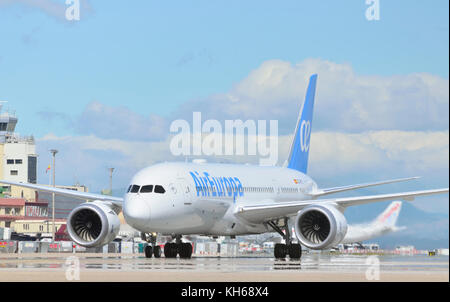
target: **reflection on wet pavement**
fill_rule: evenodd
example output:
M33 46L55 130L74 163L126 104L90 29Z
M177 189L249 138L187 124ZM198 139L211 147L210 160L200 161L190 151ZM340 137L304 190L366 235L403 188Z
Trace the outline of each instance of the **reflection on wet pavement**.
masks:
M300 261L287 259L283 260L277 260L267 257L226 258L200 257L189 259L178 259L152 258L148 259L141 255L111 256L89 256L79 253L54 256L49 254L39 255L0 257L0 271L5 270L64 270L66 266L66 258L75 256L79 258L81 270L124 271L136 271L155 270L178 271L236 272L245 271L301 270L314 271L359 271L366 270L369 264L366 256L336 255L310 254L304 255ZM381 270L388 271L449 271L449 258L445 256L430 257L426 256L379 256Z

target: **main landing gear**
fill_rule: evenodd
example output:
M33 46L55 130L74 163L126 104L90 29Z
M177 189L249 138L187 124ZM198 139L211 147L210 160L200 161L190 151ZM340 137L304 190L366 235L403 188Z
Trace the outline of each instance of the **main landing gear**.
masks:
M152 233L147 237L146 233L141 233L141 238L149 243L144 249L144 253L146 257L146 258L150 258L153 256L156 258L160 258L162 254L162 251L160 246L156 245L156 239L157 235L156 233Z
M274 255L276 259L284 259L288 254L291 259L300 260L302 253L301 244L296 244L291 242L291 236L288 224L288 218L284 218L280 227L278 221L268 221L268 225L278 233L285 239L286 244L275 244L274 251Z
M153 256L156 258L160 258L162 254L162 251L160 246L156 246L152 247L151 245L147 245L144 250L144 251L146 258L150 258Z
M178 254L180 258L185 259L191 259L193 249L191 243L183 243L181 239L181 235L176 235L176 242L167 242L164 246L164 254L165 258L176 258ZM151 234L148 239L144 239L150 244L146 246L144 251L146 258L151 258L153 254L154 258L160 258L162 254L161 246L156 245L156 234Z
M178 235L177 234L175 243L167 242L164 247L164 253L166 258L176 258L178 253L180 258L185 259L189 259L191 258L193 249L191 244L189 243L183 243L181 239L182 239L182 235Z

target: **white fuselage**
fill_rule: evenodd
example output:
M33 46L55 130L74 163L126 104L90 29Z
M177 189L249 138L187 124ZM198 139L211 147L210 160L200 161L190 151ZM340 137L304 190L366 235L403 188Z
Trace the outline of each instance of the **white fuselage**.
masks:
M162 163L143 169L132 178L130 186L135 185L135 192L126 192L123 210L124 216L128 224L142 232L156 232L164 234L186 235L191 234L218 235L237 235L263 233L271 230L264 224L253 224L239 219L233 214L238 206L286 202L312 199L307 193L317 190L317 184L308 176L298 171L287 168L268 166L222 164ZM153 192L145 193L136 190L140 187L153 185ZM156 192L156 186L160 186Z
M347 244L348 243L352 243L365 241L377 237L382 236L388 233L395 231L396 229L395 227L382 225L378 225L371 223L372 224L349 225L346 235L341 243Z

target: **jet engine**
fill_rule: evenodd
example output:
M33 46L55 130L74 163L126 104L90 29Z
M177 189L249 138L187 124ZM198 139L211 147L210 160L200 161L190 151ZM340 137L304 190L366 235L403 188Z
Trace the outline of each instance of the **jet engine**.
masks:
M87 247L96 247L101 246L110 242L115 238L119 231L120 227L120 221L115 211L106 205L95 201L82 204L72 210L67 220L67 228L69 235L73 241L82 246Z
M327 205L311 205L299 211L296 217L294 229L298 240L305 246L312 249L326 249L338 245L344 238L347 231L347 222L343 214L338 209L333 206Z

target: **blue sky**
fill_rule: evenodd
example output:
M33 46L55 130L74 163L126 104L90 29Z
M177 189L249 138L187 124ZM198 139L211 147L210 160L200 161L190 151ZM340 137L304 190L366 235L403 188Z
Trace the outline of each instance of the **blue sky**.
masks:
M81 21L71 22L64 19L64 0L0 0L0 100L9 101L5 107L15 111L20 119L17 129L22 135L34 135L38 140L40 182L46 183L45 169L49 161L48 148L60 148L60 183L82 182L96 192L108 184L107 167L116 166L115 183L123 189L132 175L141 167L162 160L177 160L167 154L168 123L176 117L189 117L192 111L199 110L206 116L218 119L275 118L280 121L280 134L286 136L294 126L308 75L319 72L317 103L312 141L311 173L321 184L332 186L390 178L419 175L424 177L419 184L425 188L448 186L448 74L449 58L448 1L380 1L380 21L368 21L364 18L367 7L364 0L336 1L81 1ZM430 211L448 213L448 195L420 201L417 206ZM418 188L416 184L390 186L391 191ZM281 156L286 156L287 139L282 139ZM230 96L240 101L229 103Z
M56 111L72 115L80 114L88 103L95 100L114 106L125 105L132 110L146 114L155 113L167 116L186 100L205 97L213 93L225 92L265 60L276 59L297 62L309 57L325 59L338 63L350 63L357 73L383 75L406 74L413 72L428 72L448 79L448 1L380 1L380 21L369 22L365 19L366 1L346 1L344 6L340 1L219 1L135 1L131 4L124 1L82 1L81 21L69 23L61 17L29 4L33 1L4 1L0 2L0 34L2 45L0 52L0 97L9 101L9 106L21 114L20 132L41 136L47 134L48 126L37 112ZM73 133L72 129L59 127L53 132L60 135ZM64 6L64 0L46 1Z

